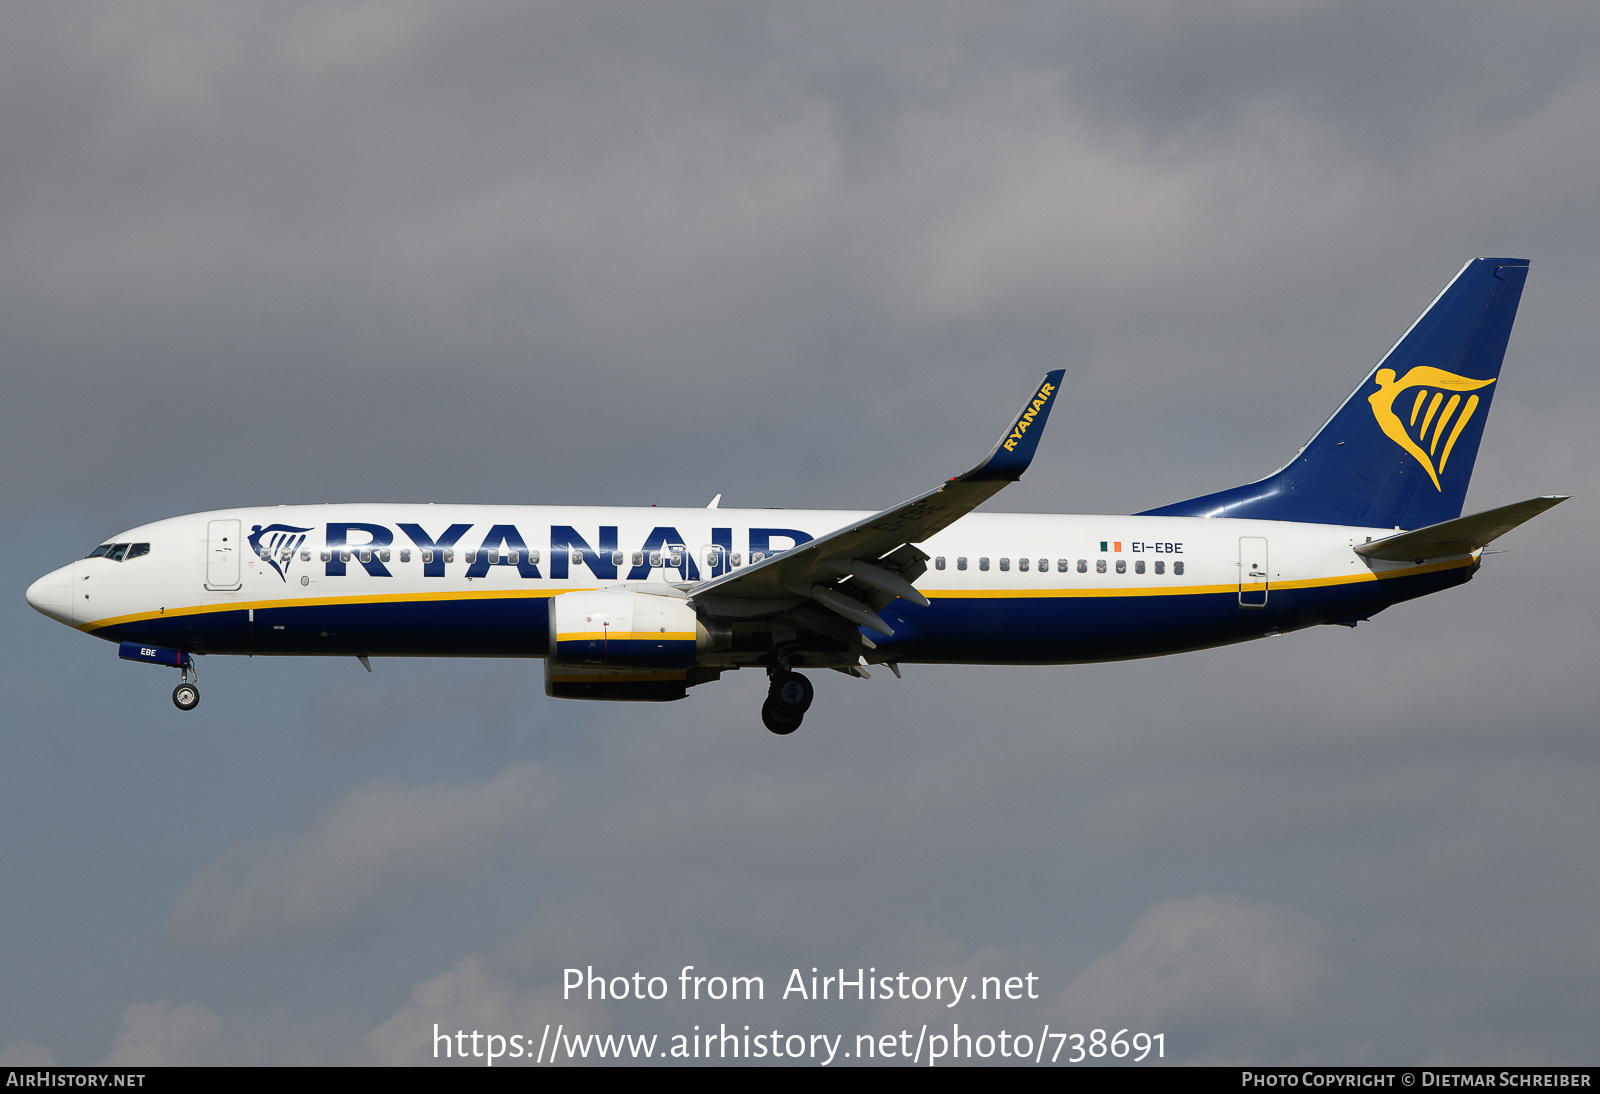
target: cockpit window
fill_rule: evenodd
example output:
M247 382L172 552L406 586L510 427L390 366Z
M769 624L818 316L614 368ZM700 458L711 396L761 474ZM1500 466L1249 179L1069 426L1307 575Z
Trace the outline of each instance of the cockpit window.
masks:
M122 543L120 544L104 544L95 548L87 558L103 557L111 561L122 561L139 557L149 554L150 548L150 543Z

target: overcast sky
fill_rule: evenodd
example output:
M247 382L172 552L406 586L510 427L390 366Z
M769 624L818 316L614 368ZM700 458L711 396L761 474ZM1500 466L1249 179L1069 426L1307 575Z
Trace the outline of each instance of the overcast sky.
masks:
M1118 1029L1163 1033L1169 1062L1594 1063L1600 1001L1600 838L1594 480L1600 244L1600 8L1580 5L740 3L0 4L0 389L6 703L0 741L0 1063L423 1062L432 1029L687 1034L695 1024L854 1035L960 1022L964 1032ZM803 730L779 739L760 727L761 676L738 672L665 706L554 701L535 662L207 659L201 708L175 711L170 678L29 610L25 585L132 524L232 504L369 500L776 506L880 509L971 465L1046 369L1066 369L1065 393L1029 475L989 510L1127 513L1242 483L1282 465L1466 261L1489 254L1533 262L1467 508L1567 492L1575 499L1504 539L1471 584L1345 627L1142 663L1034 669L908 667L862 682L823 672ZM791 968L963 977L1037 975L1036 1001L834 1005L778 999ZM676 977L681 967L766 978L761 1004L563 1002L563 968Z

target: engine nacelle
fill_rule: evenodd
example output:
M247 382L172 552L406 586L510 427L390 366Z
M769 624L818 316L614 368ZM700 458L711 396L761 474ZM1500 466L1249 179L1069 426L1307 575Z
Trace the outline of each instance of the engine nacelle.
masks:
M694 667L698 654L719 647L718 635L727 629L713 622L710 630L683 597L640 592L623 586L606 589L577 591L554 596L550 612L550 664L568 667L666 669Z
M559 698L616 701L670 701L685 698L689 687L719 679L721 670L709 667L694 667L650 670L593 666L579 667L557 665L546 660L546 695Z

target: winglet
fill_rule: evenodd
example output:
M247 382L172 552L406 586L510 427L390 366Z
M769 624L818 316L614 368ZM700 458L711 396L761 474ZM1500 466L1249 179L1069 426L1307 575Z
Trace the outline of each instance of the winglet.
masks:
M1030 465L1052 407L1060 391L1065 369L1058 369L1048 373L1036 391L985 459L975 468L959 477L957 481L969 482L988 481L1016 481Z

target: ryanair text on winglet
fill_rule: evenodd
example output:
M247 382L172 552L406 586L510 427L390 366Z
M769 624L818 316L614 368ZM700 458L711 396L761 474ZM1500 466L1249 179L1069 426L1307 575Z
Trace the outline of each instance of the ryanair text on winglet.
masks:
M1012 431L1003 443L1003 447L1008 451L1014 451L1015 445L1020 442L1023 436L1041 409L1045 406L1055 389L1053 385L1047 382L1042 386L1029 407L1019 418Z

